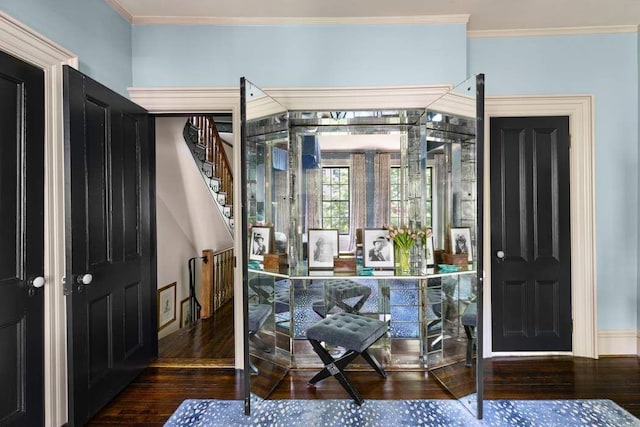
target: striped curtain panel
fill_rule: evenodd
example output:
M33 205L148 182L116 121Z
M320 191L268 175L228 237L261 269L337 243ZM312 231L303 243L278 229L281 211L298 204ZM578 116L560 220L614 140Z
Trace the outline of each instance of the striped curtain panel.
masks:
M356 246L356 229L366 227L366 212L367 208L366 191L366 182L365 155L362 153L354 153L351 157L350 179L351 207L349 241L348 252L355 252Z
M375 227L381 227L390 223L390 204L389 200L390 188L390 155L387 153L376 153L374 161L374 185L376 197L374 201L374 223Z

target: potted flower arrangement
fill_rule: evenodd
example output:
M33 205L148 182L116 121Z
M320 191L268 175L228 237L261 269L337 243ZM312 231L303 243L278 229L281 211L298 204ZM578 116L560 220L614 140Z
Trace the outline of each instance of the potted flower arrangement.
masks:
M419 229L415 229L402 225L398 226L394 225L389 225L384 227L384 228L388 230L388 236L394 243L395 258L398 265L398 269L397 274L404 275L410 274L410 250L416 241L421 240L425 230Z

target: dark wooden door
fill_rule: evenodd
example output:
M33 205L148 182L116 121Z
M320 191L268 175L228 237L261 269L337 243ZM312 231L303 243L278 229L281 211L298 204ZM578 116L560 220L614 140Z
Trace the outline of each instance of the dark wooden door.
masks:
M492 351L572 351L572 339L570 251L569 117L516 117L512 118L492 118L490 123L491 245L492 254L491 271Z
M66 278L65 287L67 309L69 385L69 418L72 425L82 425L125 387L149 362L157 353L155 246L155 184L153 123L144 109L71 68L64 67L64 100L65 106Z
M0 381L0 426L35 426L44 424L44 293L41 287L44 283L44 72L0 51Z

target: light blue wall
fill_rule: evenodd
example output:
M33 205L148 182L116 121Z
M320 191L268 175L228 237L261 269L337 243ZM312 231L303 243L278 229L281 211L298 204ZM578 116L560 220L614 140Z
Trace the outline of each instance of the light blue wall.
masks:
M403 84L450 83L461 81L466 77L466 26L461 24L440 25L370 25L244 26L178 25L172 26L146 25L133 27L133 83L135 87L155 86L238 86L240 77L244 76L264 87L384 85Z
M595 98L595 155L598 329L636 329L638 324L638 206L639 117L638 38L636 34L600 34L602 35L470 39L469 44L469 71L486 73L486 95L511 94L593 94Z
M487 94L591 94L595 95L598 319L598 329L636 329L640 327L639 234L639 199L640 177L638 173L640 129L639 70L640 47L637 34L467 39L464 25L252 26L131 26L102 0L0 0L1 9L80 56L80 70L124 95L128 86L237 86L240 77L245 76L263 86L334 86L453 83L464 80L468 73L485 72Z
M132 63L131 48L132 32L130 24L102 0L0 0L0 9L58 44L71 51L79 57L79 70L116 91L128 97L127 88L132 84Z

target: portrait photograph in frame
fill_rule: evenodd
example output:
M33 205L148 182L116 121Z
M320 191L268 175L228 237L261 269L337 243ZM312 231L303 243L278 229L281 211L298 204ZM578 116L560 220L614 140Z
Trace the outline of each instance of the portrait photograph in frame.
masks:
M428 236L430 237L426 237L425 245L425 249L426 263L428 267L434 266L435 265L434 244L434 240L433 236Z
M264 255L271 253L272 237L272 227L254 226L250 229L249 259L251 260L264 261Z
M388 230L382 229L363 229L363 266L378 269L394 269L394 245L392 239L389 238L388 234Z
M158 330L161 330L176 320L176 281L163 287L158 290Z
M466 253L468 256L468 261L472 262L473 258L472 254L471 241L471 237L470 228L459 227L457 228L450 228L450 237L451 253L456 254L462 254Z
M191 309L190 298L188 297L181 300L180 305L180 328L191 325Z
M334 257L337 257L339 253L339 233L337 229L308 229L308 266L309 270L316 269L333 269L334 265Z

